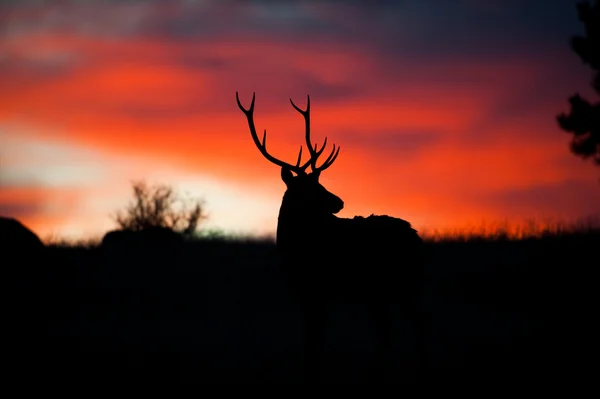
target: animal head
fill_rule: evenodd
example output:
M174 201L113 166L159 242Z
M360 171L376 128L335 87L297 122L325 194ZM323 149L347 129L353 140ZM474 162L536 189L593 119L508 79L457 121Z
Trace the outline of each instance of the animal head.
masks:
M302 174L294 176L289 169L282 168L281 173L281 177L287 188L285 198L289 210L293 211L297 214L309 213L315 216L319 216L335 214L343 209L344 204L341 198L330 192L318 181L318 176L313 173L302 175Z
M281 167L281 178L287 187L282 206L288 211L299 216L303 215L318 216L335 214L343 209L344 203L340 198L327 190L324 186L319 183L319 178L322 172L331 166L338 156L340 148L333 144L333 150L321 166L317 166L317 161L325 149L327 142L327 136L324 140L320 150L316 143L312 145L310 126L310 97L307 95L307 109L303 110L296 106L290 98L290 102L294 109L303 116L305 123L305 141L310 155L308 160L301 165L303 148L301 144L297 161L295 165L282 161L268 153L266 146L266 128L261 142L258 137L253 117L255 98L254 92L249 109L243 107L236 91L236 98L238 106L246 116L253 141L263 156L272 163ZM312 171L306 172L310 165Z

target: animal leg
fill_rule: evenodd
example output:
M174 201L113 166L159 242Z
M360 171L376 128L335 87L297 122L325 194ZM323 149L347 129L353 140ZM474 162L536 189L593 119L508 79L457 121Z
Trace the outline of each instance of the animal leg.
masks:
M373 365L370 369L370 378L371 382L376 382L381 383L385 381L390 370L391 366L393 339L394 335L393 330L393 320L392 322L389 306L385 303L371 303L368 307L369 317L375 328L376 336L375 360Z
M305 382L310 383L320 383L321 362L324 349L324 338L327 316L327 310L323 303L308 303L304 310L304 368Z

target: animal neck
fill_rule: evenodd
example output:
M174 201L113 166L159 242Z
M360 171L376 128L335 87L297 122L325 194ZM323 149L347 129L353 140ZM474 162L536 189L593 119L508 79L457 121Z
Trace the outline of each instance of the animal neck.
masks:
M308 240L312 241L320 235L329 230L326 225L337 218L336 215L319 213L307 208L295 206L286 201L284 196L278 217L277 234L277 245L281 248L289 248L305 244Z

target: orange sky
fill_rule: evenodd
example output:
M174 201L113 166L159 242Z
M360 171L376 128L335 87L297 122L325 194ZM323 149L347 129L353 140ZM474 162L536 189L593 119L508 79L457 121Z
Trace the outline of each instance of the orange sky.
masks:
M279 168L263 159L251 140L245 118L234 101L236 90L246 107L256 91L255 121L259 130L267 128L270 153L293 163L303 138L303 119L289 105L289 97L304 108L307 93L311 95L313 140L321 142L325 136L343 148L335 164L322 175L321 182L346 202L340 216L388 214L408 219L418 228L449 227L507 218L576 218L600 214L598 168L568 152L569 136L558 128L555 115L568 109L567 98L576 91L590 97L590 74L568 47L568 36L578 33L573 2L559 2L565 21L543 37L540 26L531 26L506 16L525 14L516 1L506 2L514 8L487 8L472 0L464 2L464 13L446 14L434 0L429 6L408 4L388 11L360 1L345 8L336 2L308 3L303 9L283 0L279 6L257 2L249 8L236 1L206 2L191 7L175 1L169 7L151 1L126 7L91 2L85 6L64 2L62 6L7 6L1 20L5 30L0 42L0 213L18 217L44 238L53 235L79 237L98 235L115 226L109 215L129 202L132 178L170 184L180 192L205 198L209 226L237 232L264 233L274 231L284 185L279 178ZM445 15L449 45L440 45L441 15ZM465 23L475 11L480 21L466 29ZM398 13L398 20L386 28L390 12ZM530 29L518 46L508 45Z

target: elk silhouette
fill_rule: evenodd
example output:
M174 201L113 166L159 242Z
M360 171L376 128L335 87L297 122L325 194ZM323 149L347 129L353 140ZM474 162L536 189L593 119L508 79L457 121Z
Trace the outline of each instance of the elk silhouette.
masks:
M400 304L403 312L414 328L415 348L412 365L417 366L424 360L423 331L423 319L419 300L422 284L421 239L409 222L398 218L372 215L368 217L341 218L334 215L343 209L344 202L319 184L319 175L333 164L341 148L335 146L321 166L316 165L327 144L327 137L320 148L311 142L310 119L310 99L308 95L306 110L299 109L290 98L291 106L303 116L305 124L305 141L311 157L302 165L302 145L295 165L284 162L269 154L266 147L266 129L260 142L253 119L255 92L249 109L243 107L236 92L237 104L246 116L252 138L262 155L268 160L281 168L281 177L287 188L283 197L278 217L276 245L281 268L286 275L292 292L303 304L305 336L304 373L309 382L318 380L329 304L333 302L359 303L367 304L371 320L378 332L377 355L371 375L379 380L390 366L389 354L394 337L392 303ZM312 172L306 173L309 166Z

